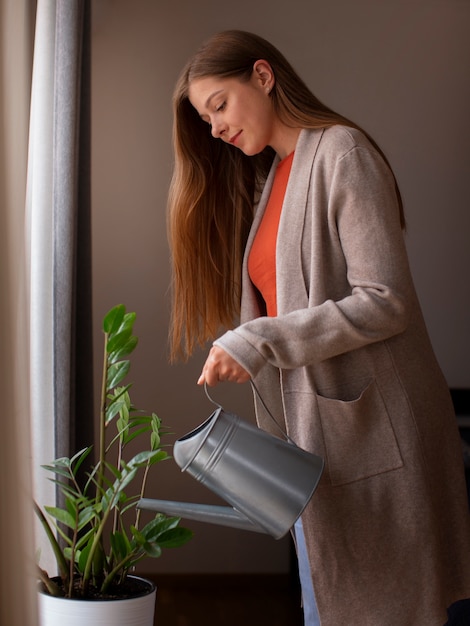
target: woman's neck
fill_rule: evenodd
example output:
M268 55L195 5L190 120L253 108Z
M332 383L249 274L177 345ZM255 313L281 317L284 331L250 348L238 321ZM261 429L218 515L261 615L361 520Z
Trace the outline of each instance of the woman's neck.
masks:
M294 151L297 143L301 128L294 128L283 125L278 128L275 137L271 146L282 160L283 159Z

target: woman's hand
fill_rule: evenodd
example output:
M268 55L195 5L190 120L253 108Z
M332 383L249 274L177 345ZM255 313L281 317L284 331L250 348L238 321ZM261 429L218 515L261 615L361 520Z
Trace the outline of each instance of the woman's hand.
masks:
M210 351L205 363L197 384L201 385L205 383L210 386L215 386L218 382L229 381L229 382L242 383L249 381L250 377L249 373L234 359L225 351L221 348L217 346L213 346Z

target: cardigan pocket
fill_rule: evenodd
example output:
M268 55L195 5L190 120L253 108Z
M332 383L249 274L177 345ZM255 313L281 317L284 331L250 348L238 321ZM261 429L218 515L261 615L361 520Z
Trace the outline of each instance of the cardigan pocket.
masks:
M326 450L328 472L332 486L339 486L364 479L402 467L403 463L398 444L388 412L375 379L366 388L357 399L348 402L317 395L317 398Z

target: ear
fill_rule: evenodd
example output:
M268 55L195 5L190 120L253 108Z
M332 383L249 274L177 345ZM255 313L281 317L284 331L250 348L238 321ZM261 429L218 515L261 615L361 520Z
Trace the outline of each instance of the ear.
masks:
M257 84L267 93L271 91L273 86L275 82L275 78L274 73L270 65L267 61L261 59L255 62L253 68L253 77Z

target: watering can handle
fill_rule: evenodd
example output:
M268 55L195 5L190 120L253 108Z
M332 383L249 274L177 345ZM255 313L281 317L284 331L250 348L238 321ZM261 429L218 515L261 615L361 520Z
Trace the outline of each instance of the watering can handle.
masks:
M260 394L252 379L250 379L250 383L255 394L258 398L261 404L267 413L278 430L286 439L290 444L297 445L287 434L274 417L268 408ZM204 388L206 395L211 402L219 408L223 410L223 407L211 397L208 391L206 381L204 384Z

